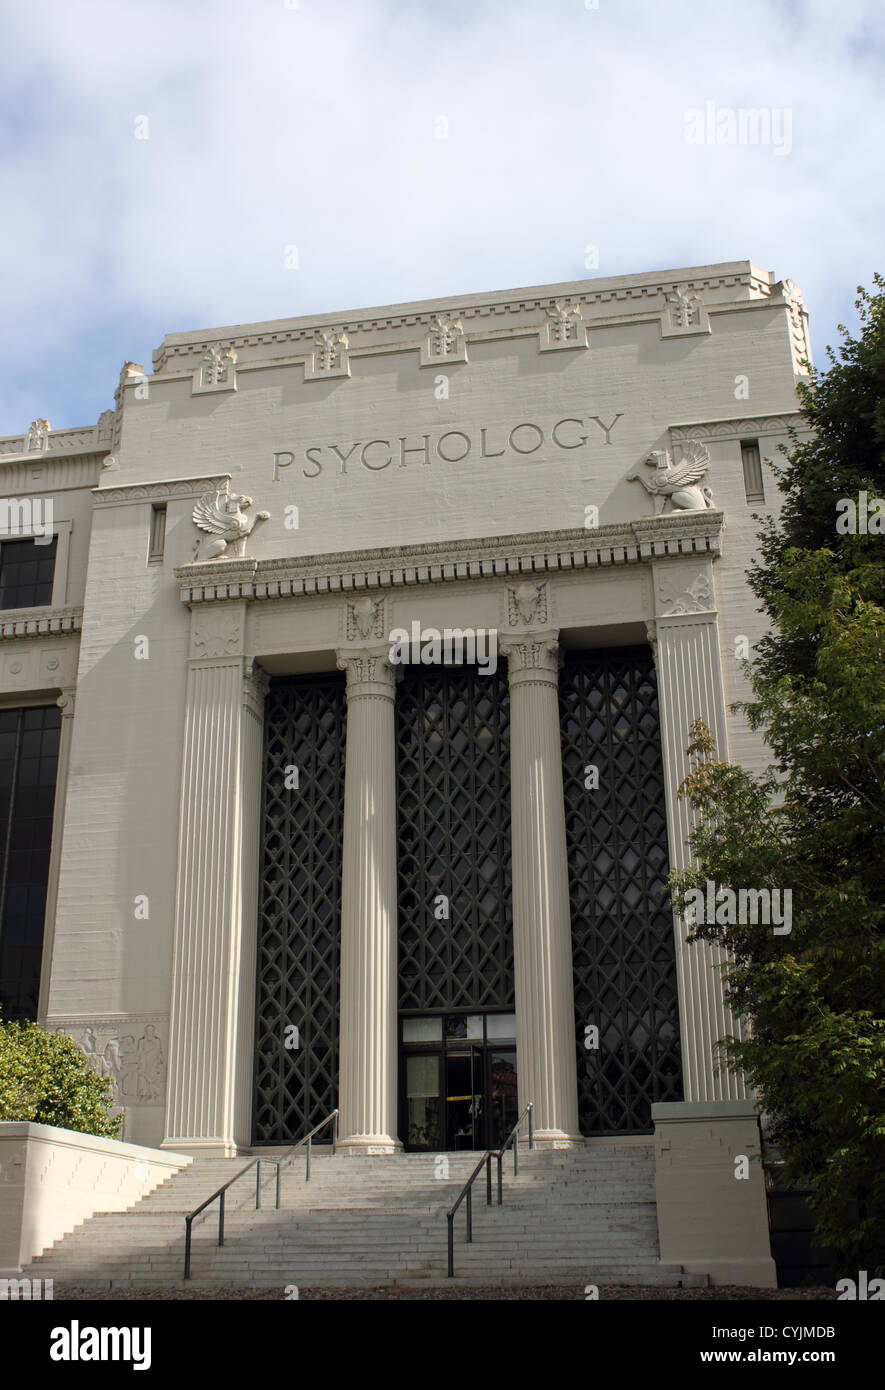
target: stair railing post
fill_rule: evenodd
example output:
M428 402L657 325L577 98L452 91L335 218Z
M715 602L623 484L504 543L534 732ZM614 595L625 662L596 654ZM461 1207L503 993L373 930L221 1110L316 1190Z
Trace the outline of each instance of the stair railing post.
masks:
M332 1139L332 1156L335 1156L338 1137L338 1112L336 1108L333 1116Z
M280 1193L281 1171L281 1161L277 1161L276 1168L275 1206L278 1210L280 1206Z
M530 1150L534 1150L533 1129L533 1103L529 1103L528 1108L529 1134L529 1146Z
M183 1278L187 1281L190 1277L191 1252L192 1216L186 1216L186 1225L185 1256Z
M309 1135L307 1141L306 1164L306 1172L305 1181L310 1182L311 1148L311 1139Z
M514 1173L514 1175L518 1175L518 1129L513 1138Z
M225 1202L225 1190L220 1193L219 1218L219 1223L218 1246L221 1247L224 1243L224 1224Z
M468 1243L472 1243L472 1186L467 1188L466 1203L466 1212L467 1234L466 1238Z
M497 1155L497 1177L498 1199L498 1206L502 1205L503 1196L502 1169L503 1155L500 1150Z
M259 1158L256 1164L256 1210L260 1210L261 1200L260 1173L261 1175L261 1159Z
M492 1155L490 1150L486 1157L486 1183L487 1195L486 1193L487 1206L492 1205L492 1174L491 1165Z
M448 1234L448 1277L454 1277L454 1214L450 1212L447 1214Z

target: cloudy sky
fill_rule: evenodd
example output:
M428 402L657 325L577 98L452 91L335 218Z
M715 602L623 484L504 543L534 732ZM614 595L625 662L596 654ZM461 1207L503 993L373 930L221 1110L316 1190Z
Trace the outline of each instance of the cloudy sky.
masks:
M59 427L92 423L108 405L124 359L148 364L164 333L433 297L743 259L799 283L810 307L817 362L841 322L855 325L854 291L885 266L885 4L877 0L420 0L6 0L0 66L3 318L0 434L20 434L37 415ZM768 143L729 143L729 112L766 112ZM687 112L704 112L702 131Z

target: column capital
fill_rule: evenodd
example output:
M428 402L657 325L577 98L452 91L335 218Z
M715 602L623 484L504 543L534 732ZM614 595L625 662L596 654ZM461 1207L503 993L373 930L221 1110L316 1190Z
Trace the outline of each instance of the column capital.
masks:
M262 717L265 698L270 684L270 675L255 660L250 658L244 662L243 696L245 705L258 715Z
M508 658L508 672L510 683L539 683L558 686L558 674L563 655L559 640L558 630L525 631L524 633L505 636L500 643L499 650Z
M401 673L400 668L391 663L389 657L389 645L384 647L340 648L336 650L336 665L346 673L347 695L349 699L359 696L394 699L396 682Z

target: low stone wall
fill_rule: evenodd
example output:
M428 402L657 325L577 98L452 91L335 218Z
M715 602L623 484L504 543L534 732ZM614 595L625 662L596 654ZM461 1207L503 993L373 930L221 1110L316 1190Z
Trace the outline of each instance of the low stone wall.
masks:
M152 1149L114 1140L29 1122L0 1122L0 1272L15 1272L93 1213L124 1211L173 1174L193 1162L189 1155Z
M776 1266L771 1253L766 1192L758 1114L751 1101L720 1101L700 1103L662 1103L651 1107L655 1127L656 1191L661 1262L682 1265L686 1272L708 1274L714 1285L740 1285L765 1288L777 1288Z

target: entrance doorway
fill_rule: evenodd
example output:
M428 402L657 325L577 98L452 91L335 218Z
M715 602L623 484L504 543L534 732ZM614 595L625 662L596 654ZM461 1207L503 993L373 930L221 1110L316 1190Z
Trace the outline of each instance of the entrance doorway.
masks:
M436 1016L401 1020L401 1138L407 1151L480 1150L499 1147L518 1118L518 1097L514 1015L508 1015Z

